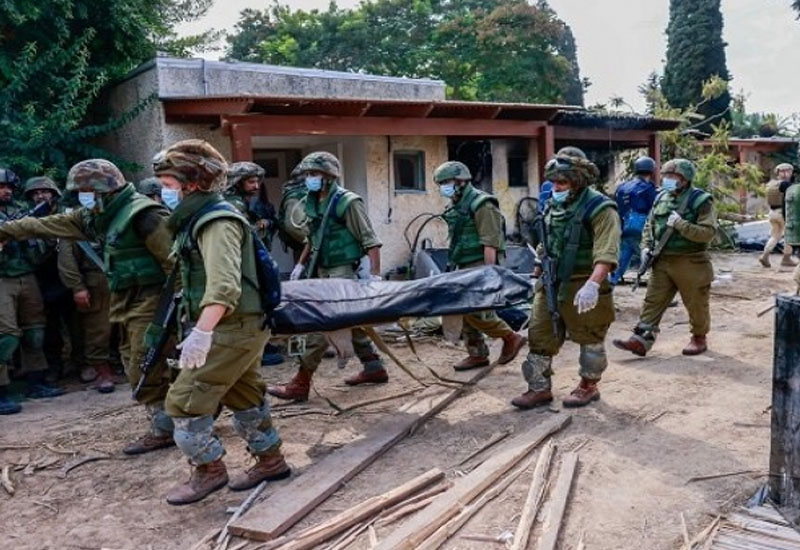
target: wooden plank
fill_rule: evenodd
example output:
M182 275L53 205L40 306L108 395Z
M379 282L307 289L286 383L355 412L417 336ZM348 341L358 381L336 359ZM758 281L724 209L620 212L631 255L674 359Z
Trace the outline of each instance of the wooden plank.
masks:
M332 517L317 525L295 534L278 537L265 546L263 550L269 550L280 547L281 550L306 550L315 548L322 543L345 531L351 527L394 505L399 503L428 486L444 478L444 471L435 468L385 493L368 499Z
M430 418L436 415L466 391L467 386L446 390L436 387L427 390L416 400L401 408L389 418L381 421L363 438L332 452L295 479L277 489L266 499L252 507L250 511L230 526L230 533L264 542L280 536L380 456ZM494 364L472 374L468 381L473 384L485 377L493 368Z
M511 550L524 550L528 544L531 529L538 514L543 499L546 486L547 478L554 450L554 445L551 439L540 453L532 479L532 480L517 528L515 532Z
M515 437L508 445L505 450L488 459L469 474L455 483L453 488L441 495L422 511L416 514L407 522L391 533L377 546L377 550L414 550L425 540L501 477L513 468L547 437L569 424L572 417L559 415L547 419L530 430Z
M538 550L555 550L570 491L578 460L578 453L566 453L563 457L558 479L552 497L551 512L539 543Z

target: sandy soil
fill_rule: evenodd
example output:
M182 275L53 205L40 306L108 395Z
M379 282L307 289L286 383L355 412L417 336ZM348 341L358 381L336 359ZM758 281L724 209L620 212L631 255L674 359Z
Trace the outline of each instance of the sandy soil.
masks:
M682 539L680 513L684 514L691 534L703 528L717 512L743 503L763 481L768 462L773 315L756 318L756 312L771 303L771 294L791 290L791 272L757 268L755 255L716 255L714 264L724 281L713 289L711 352L693 359L679 354L688 337L687 316L681 305L666 312L661 336L650 358L637 359L609 346L610 366L602 385L602 401L575 413L572 425L556 436L559 451L579 448L580 461L559 548L575 549L582 532L587 550L677 549ZM26 402L23 414L0 418L0 465L11 465L16 494L12 497L0 489L0 522L4 549L188 549L212 528L223 525L227 507L239 505L245 496L223 490L197 505L175 508L163 502L165 491L188 475L188 466L176 449L127 460L119 451L122 444L146 428L141 410L130 402L126 386L119 386L117 393L102 396L86 389L49 401ZM501 430L523 431L552 414L568 414L558 405L551 410L517 412L508 401L525 388L518 369L521 359L495 370L488 378L364 471L302 523L307 526L400 483L436 465L457 478L453 466ZM338 417L316 414L276 419L289 460L299 474L316 460L355 439L372 424L410 398L402 398ZM464 540L463 535L499 536L514 529L530 479L527 474L465 526L445 548L456 549L502 548L501 544ZM342 406L380 395L391 395L416 386L411 378L394 368L391 383L383 387L348 389L340 381L356 368L354 362L343 372L330 359L321 368L315 382L319 392ZM608 336L623 337L634 323L644 291L617 290L618 317ZM569 343L555 362L555 391L563 398L577 382L577 347ZM232 472L249 465L248 455L224 414L217 427L228 451L226 461ZM417 346L425 362L445 374L463 353L434 341ZM79 466L61 479L60 469L73 458L67 452L106 452L111 458ZM292 373L287 364L263 370L268 381L284 380ZM405 347L394 349L420 377L427 373ZM689 478L745 470L755 473L689 483ZM309 410L332 411L318 395L307 404ZM369 548L366 535L351 548Z

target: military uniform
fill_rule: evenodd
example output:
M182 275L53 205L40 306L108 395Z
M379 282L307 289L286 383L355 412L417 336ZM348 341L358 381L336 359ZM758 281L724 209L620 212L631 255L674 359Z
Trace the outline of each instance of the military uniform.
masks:
M309 192L306 199L305 212L308 221L309 241L304 252L306 260L310 254L309 265L305 268L308 276L319 278L356 278L356 269L361 258L371 249L378 249L381 245L373 229L361 197L338 186L339 168L338 159L329 153L311 153L298 166L302 173L321 171L329 178L326 183L327 195L322 199L319 190ZM298 360L298 373L288 385L268 386L268 392L277 397L302 401L307 400L312 376L318 367L328 346L326 339L320 334L307 335L306 351ZM362 373L345 381L349 385L357 385L365 383L384 383L388 381L388 375L368 336L360 328L352 329L352 342L355 353L363 365ZM297 277L303 266L298 264L293 272Z
M785 194L788 188L792 185L790 181L779 179L779 172L785 170L791 172L794 168L788 164L780 164L774 170L776 178L769 181L766 186L766 198L770 210L768 218L771 226L769 239L765 245L764 250L759 260L763 267L770 267L769 256L780 240L784 237L785 229ZM795 263L791 260L792 252L792 247L787 241L784 245L781 266L794 267Z
M662 170L662 177L666 178L671 174L679 174L685 178L686 185L673 191L663 190L659 193L644 230L642 247L652 251L668 229L671 217L674 222L673 233L654 262L639 320L629 341L614 340L615 346L643 356L652 348L659 330L661 318L678 291L689 315L691 342L682 352L686 355L695 355L706 350L706 336L710 329L710 313L709 306L710 290L714 275L708 249L716 230L716 217L711 194L690 185L694 175L694 167L688 160L676 159L665 164Z
M160 181L157 177L149 177L139 181L136 185L136 190L141 194L161 204L161 193L162 185Z
M556 260L557 270L554 274L557 285L557 330L554 329L553 312L549 311L545 289L541 287L535 292L528 333L529 352L522 366L522 373L528 385L528 391L511 402L519 408L532 408L552 401L551 385L552 359L559 351L567 338L580 346L579 363L580 384L564 402L564 406L582 406L600 397L596 387L607 366L607 360L604 341L609 327L615 318L611 287L607 280L597 283L590 279L599 263L611 271L616 265L619 251L620 225L614 202L592 188L591 183L597 176L597 168L578 150L571 148L565 153L561 151L548 165L548 178L558 183L557 177L571 181L572 187L568 198L558 203L555 199L559 192L555 189L547 206L544 221L548 247L540 246L538 252ZM587 310L581 311L578 298L589 287L594 287L595 301Z
M434 181L445 189L449 182L453 182L453 201L442 215L448 226L450 242L448 260L453 269L464 269L485 265L485 248L494 249L495 261L499 263L505 251L505 223L496 197L472 187L471 175L467 167L460 162L450 161L441 165L434 173ZM501 338L505 344L498 360L500 364L506 364L514 359L524 343L524 339L513 331L505 321L501 320L494 310L464 315L462 335L467 343L468 357L455 365L455 370L466 370L489 365L489 350L484 339L484 333L492 338Z
M142 374L139 367L146 352L144 334L156 311L161 287L172 264L170 253L172 238L166 224L167 209L135 191L113 164L103 160L88 160L77 164L70 171L68 189L93 188L99 196L95 206L39 219L30 218L5 224L0 227L0 239L55 238L102 242L105 266L110 291L109 320L120 325L121 335L120 351L128 379L133 388ZM138 454L171 444L172 421L162 410L169 383L169 372L163 360L148 376L137 400L146 407L151 420L151 431L145 437L123 449L128 454Z
M305 245L309 232L305 210L305 203L307 192L303 179L299 171L299 166L293 170L289 181L284 184L281 200L278 211L277 220L278 233L283 243L294 251L296 260Z
M228 174L228 187L225 198L245 215L247 219L256 229L263 242L271 249L272 238L276 229L276 218L275 209L266 198L263 180L265 172L263 168L257 164L250 162L239 162L230 166ZM252 194L247 194L242 187L243 182L251 178L258 178L259 183L258 190Z
M247 441L249 451L257 460L256 466L230 481L230 488L237 490L247 489L263 481L287 477L291 473L280 451L281 441L271 422L270 412L260 371L261 351L271 335L266 326L259 292L252 232L245 216L226 207L224 198L219 192L227 166L223 158L208 144L200 140L185 140L167 149L163 163L155 171L160 177L182 175L178 181L197 183L199 190L184 197L170 216L169 227L175 235L174 254L178 258L183 296L179 317L188 323L182 335L180 373L167 394L166 409L175 422L175 442L195 468L192 480L171 490L166 500L172 504L184 504L197 501L228 483L227 471L223 462L224 448L213 430L214 416L221 404L233 410L233 425L236 432ZM203 312L215 306L223 306L225 313L211 331L205 332L198 326ZM197 164L199 156L204 163Z

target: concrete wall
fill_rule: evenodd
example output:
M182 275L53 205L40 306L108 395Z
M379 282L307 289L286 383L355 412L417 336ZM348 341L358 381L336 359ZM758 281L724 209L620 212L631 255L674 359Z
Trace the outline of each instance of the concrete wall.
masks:
M160 97L197 97L211 95L231 96L236 95L261 95L347 99L394 99L417 100L445 100L445 87L443 81L423 79L411 79L266 65L251 63L232 63L194 59L157 58L155 62L158 68Z
M414 217L422 213L440 214L445 208L448 202L439 194L438 188L431 178L436 167L447 160L447 142L445 137L404 137L396 136L391 138L383 137L366 137L366 170L369 189L367 205L376 232L383 243L382 254L383 271L398 267L407 263L410 257L410 250L403 236L403 232ZM425 154L425 192L395 192L391 153L396 150L422 150ZM436 221L429 223L422 235L432 238L434 246L446 246L447 231L443 222ZM412 226L411 239L419 226L418 222Z
M538 166L538 149L536 140L530 140L528 146L528 187L510 187L508 171L508 152L512 144L511 140L498 139L491 140L493 192L498 199L501 211L506 220L508 234L515 230L516 217L516 206L521 199L530 196L538 196L539 183Z

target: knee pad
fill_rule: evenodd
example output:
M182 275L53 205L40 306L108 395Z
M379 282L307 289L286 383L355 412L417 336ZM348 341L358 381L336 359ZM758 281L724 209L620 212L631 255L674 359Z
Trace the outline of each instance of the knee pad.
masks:
M224 449L218 438L213 432L213 418L210 414L198 417L173 418L174 426L174 439L176 444L194 465L208 464L222 457L224 453Z
M537 377L545 377L549 378L552 374L552 357L533 353L528 353L521 367L524 378L529 381Z
M271 424L269 404L265 401L261 406L234 412L232 424L236 433L246 441L248 445L248 450L253 454L262 454L281 442L277 433Z
M8 364L11 362L14 353L17 349L19 347L20 341L19 337L9 334L0 334L0 364Z
M584 344L580 346L579 362L581 369L582 375L591 379L599 379L601 374L606 369L608 362L605 347L603 343L597 344Z
M34 327L23 331L22 340L22 346L29 350L38 350L43 348L45 335L45 327Z

